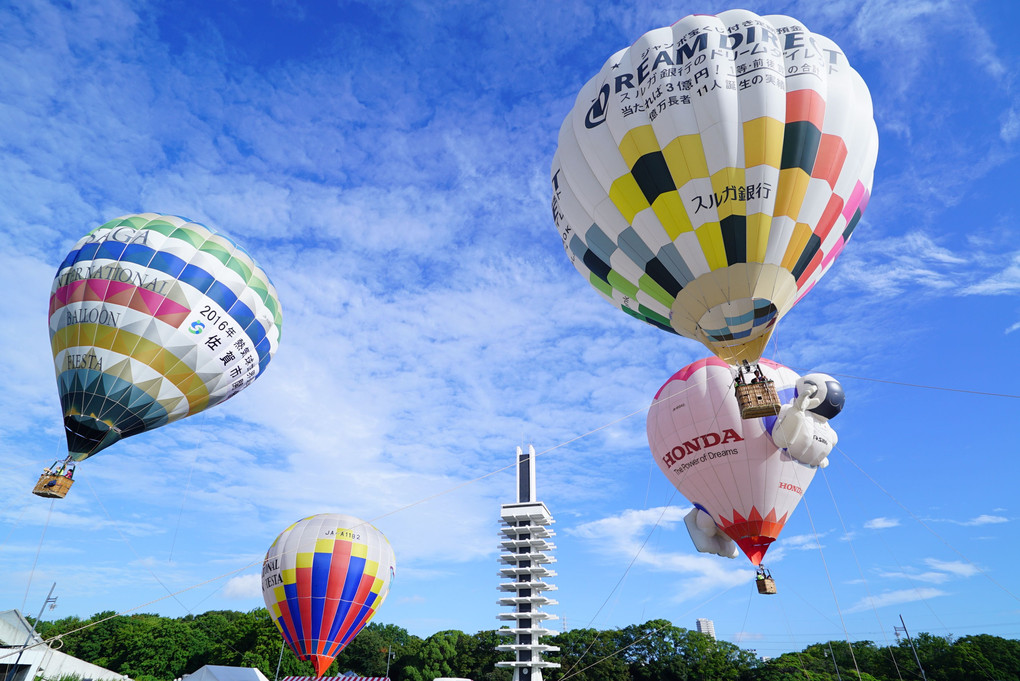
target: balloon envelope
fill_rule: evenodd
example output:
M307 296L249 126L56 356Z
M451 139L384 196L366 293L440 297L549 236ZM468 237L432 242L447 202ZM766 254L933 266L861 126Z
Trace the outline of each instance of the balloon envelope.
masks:
M178 217L148 213L124 216L101 225L80 240L62 262L53 283L49 308L50 338L70 458L81 461L124 437L143 432L198 412L228 399L263 374L278 346L282 319L277 293L265 272L236 243L204 226Z
M285 641L299 659L312 661L318 677L325 672L338 654L370 620L387 595L395 569L395 557L387 538L373 526L352 516L340 514L322 514L305 518L283 531L268 550L263 568L262 579L264 601Z
M755 565L759 565L770 544L776 539L814 477L815 468L799 463L774 444L769 434L776 417L742 419L734 391L734 380L729 366L715 357L700 360L680 370L661 387L648 411L647 430L652 455L660 469L677 489L698 508L710 515L720 529L735 542ZM767 378L774 380L780 400L787 403L796 396L797 373L772 361L762 360L758 365Z
M643 35L634 45L613 55L582 89L562 125L551 170L553 215L569 258L581 274L615 307L654 326L697 340L730 364L759 359L777 321L827 272L860 221L870 195L879 142L867 86L835 44L787 16L758 16L743 9L712 15L696 15Z

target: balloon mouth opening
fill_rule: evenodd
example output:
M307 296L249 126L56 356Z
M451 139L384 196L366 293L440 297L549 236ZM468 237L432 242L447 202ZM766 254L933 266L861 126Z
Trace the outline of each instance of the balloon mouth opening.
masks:
M330 666L335 658L325 655L315 654L311 656L316 675L317 678L323 676Z
M771 544L775 539L774 537L760 536L747 536L733 539L749 559L755 566L759 566L764 557L767 550Z
M711 308L698 320L697 329L707 342L720 344L745 343L768 332L777 320L778 310L771 300L763 298L745 298L722 303Z
M87 458L100 450L113 444L121 438L120 431L106 422L91 416L72 414L64 417L65 433L70 457L77 461Z

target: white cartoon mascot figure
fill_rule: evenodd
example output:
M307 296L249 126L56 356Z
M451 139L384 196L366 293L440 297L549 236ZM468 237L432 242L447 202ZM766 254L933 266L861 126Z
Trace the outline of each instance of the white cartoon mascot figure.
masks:
M845 397L841 384L829 375L818 373L812 373L799 378L796 383L796 397L789 403L782 406L771 431L772 440L777 447L785 448L791 457L809 466L823 468L828 465L828 455L839 439L828 421L839 413L844 405Z

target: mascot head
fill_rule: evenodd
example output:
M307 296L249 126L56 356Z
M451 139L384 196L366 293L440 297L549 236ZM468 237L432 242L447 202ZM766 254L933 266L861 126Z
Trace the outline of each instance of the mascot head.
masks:
M829 420L839 414L845 404L845 396L841 384L830 376L820 373L812 373L799 378L796 383L797 395L809 395L806 401L807 410Z

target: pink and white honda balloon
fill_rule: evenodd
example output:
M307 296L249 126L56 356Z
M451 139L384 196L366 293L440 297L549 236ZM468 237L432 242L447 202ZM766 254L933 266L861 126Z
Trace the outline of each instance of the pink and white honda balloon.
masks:
M696 361L677 372L660 388L648 412L647 431L652 455L660 469L672 483L697 509L711 517L718 531L736 543L754 565L759 565L772 542L777 538L813 479L816 468L796 460L772 441L771 432L777 417L742 419L734 392L734 376L730 367L720 359L713 357ZM773 380L781 403L790 402L796 395L797 373L773 361L762 359L759 366L766 378ZM691 529L692 538L703 552L695 530Z

